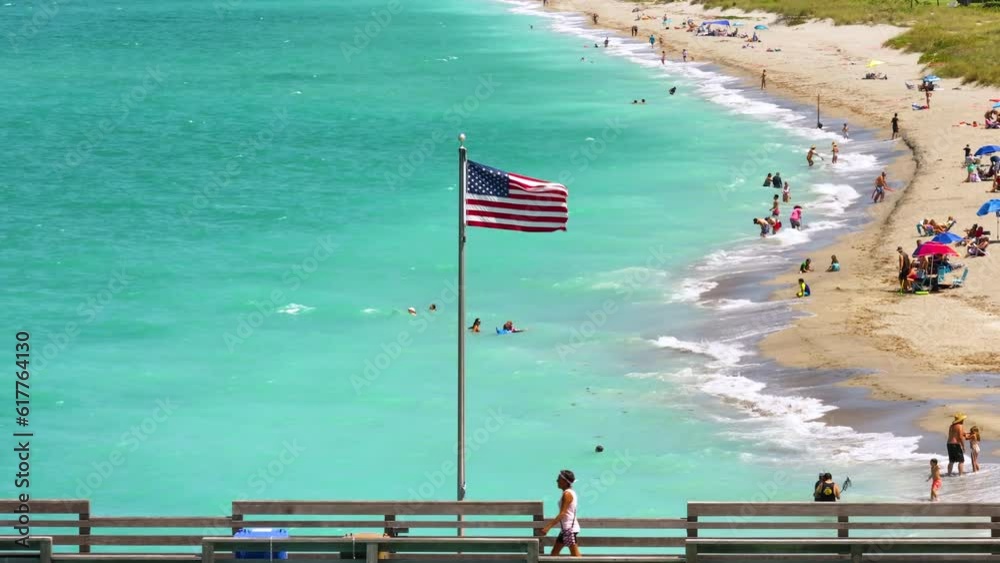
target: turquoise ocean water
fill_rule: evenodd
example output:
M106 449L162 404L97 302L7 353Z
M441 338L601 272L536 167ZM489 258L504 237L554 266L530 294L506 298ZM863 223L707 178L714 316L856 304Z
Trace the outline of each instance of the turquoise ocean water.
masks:
M766 290L707 299L723 274L783 268L803 248L839 231L886 153L872 140L843 141L845 167L806 172L801 154L810 142L830 141L798 113L753 96L705 66L661 65L645 46L615 37L612 49L583 48L604 35L583 29L578 18L543 16L520 4L443 0L326 2L140 0L131 2L10 3L2 7L8 79L1 82L0 136L7 151L0 173L6 208L0 269L10 288L0 298L11 343L16 329L32 332L33 495L91 498L97 514L225 514L232 499L454 499L457 170L457 133L467 133L470 159L527 175L565 182L571 190L569 231L539 236L470 228L467 249L467 325L480 316L485 331L468 337L468 499L555 499L554 476L562 467L576 470L583 491L581 515L681 515L686 500L802 499L820 469L868 472L856 485L858 498L896 494L875 483L915 459L916 439L824 427L817 419L830 406L754 379L753 338L788 321L787 306L760 304ZM759 187L764 173L780 169L807 210L807 230L759 242L750 218L765 216L774 191ZM492 329L509 319L529 331L499 338ZM817 435L836 437L837 446L815 449Z

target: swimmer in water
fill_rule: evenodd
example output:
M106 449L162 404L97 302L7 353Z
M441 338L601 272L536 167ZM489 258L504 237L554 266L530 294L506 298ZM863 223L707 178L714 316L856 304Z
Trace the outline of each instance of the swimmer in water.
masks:
M669 94L672 95L674 95L676 91L677 88L675 87L671 87L669 90Z
M516 329L513 324L512 321L508 320L503 326L503 330L510 331L508 332L515 333L524 332L524 330L522 329Z
M435 312L437 309L436 304L431 304L429 307L429 311L431 312Z
M410 315L415 316L416 316L417 313L415 308L411 307L407 310Z
M480 325L481 323L479 318L475 318L474 323L470 326L468 330L474 333L479 333L480 331Z

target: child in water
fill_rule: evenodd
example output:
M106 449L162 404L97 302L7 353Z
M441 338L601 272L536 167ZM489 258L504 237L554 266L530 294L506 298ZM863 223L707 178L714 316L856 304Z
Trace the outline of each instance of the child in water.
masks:
M932 480L930 496L930 501L935 501L939 500L938 491L941 488L942 480L937 458L930 460L931 474L928 480Z
M966 436L970 444L972 467L973 472L979 472L979 466L978 459L981 448L980 443L981 438L980 435L980 430L977 426L973 426L970 431Z
M801 277L798 281L799 286L799 290L796 295L799 298L808 297L812 294L809 287Z

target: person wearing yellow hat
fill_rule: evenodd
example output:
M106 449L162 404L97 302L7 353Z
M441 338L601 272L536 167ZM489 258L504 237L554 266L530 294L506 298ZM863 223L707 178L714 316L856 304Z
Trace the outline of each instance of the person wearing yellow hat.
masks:
M950 425L948 434L947 447L949 459L948 472L949 476L953 475L953 467L957 462L958 466L959 476L964 475L964 446L965 432L962 423L967 417L963 414L957 412L953 417L953 421Z

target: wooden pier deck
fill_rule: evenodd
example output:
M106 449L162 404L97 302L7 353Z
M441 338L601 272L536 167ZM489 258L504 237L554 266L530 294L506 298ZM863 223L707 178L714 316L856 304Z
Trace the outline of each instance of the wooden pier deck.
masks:
M546 549L553 544L555 533L541 536L546 514L540 501L235 501L228 516L95 516L88 500L37 500L29 503L30 540L26 544L19 535L0 536L0 563L199 561L214 563L233 560L238 551L285 552L289 559L392 561L399 563L552 563ZM694 563L747 563L759 561L797 561L1000 562L1000 503L851 503L773 502L742 503L688 502L685 516L656 518L581 518L583 563L660 563L683 561ZM23 524L24 506L15 500L0 500L0 524L12 534ZM248 539L231 537L240 528L278 528L288 531L288 539Z

